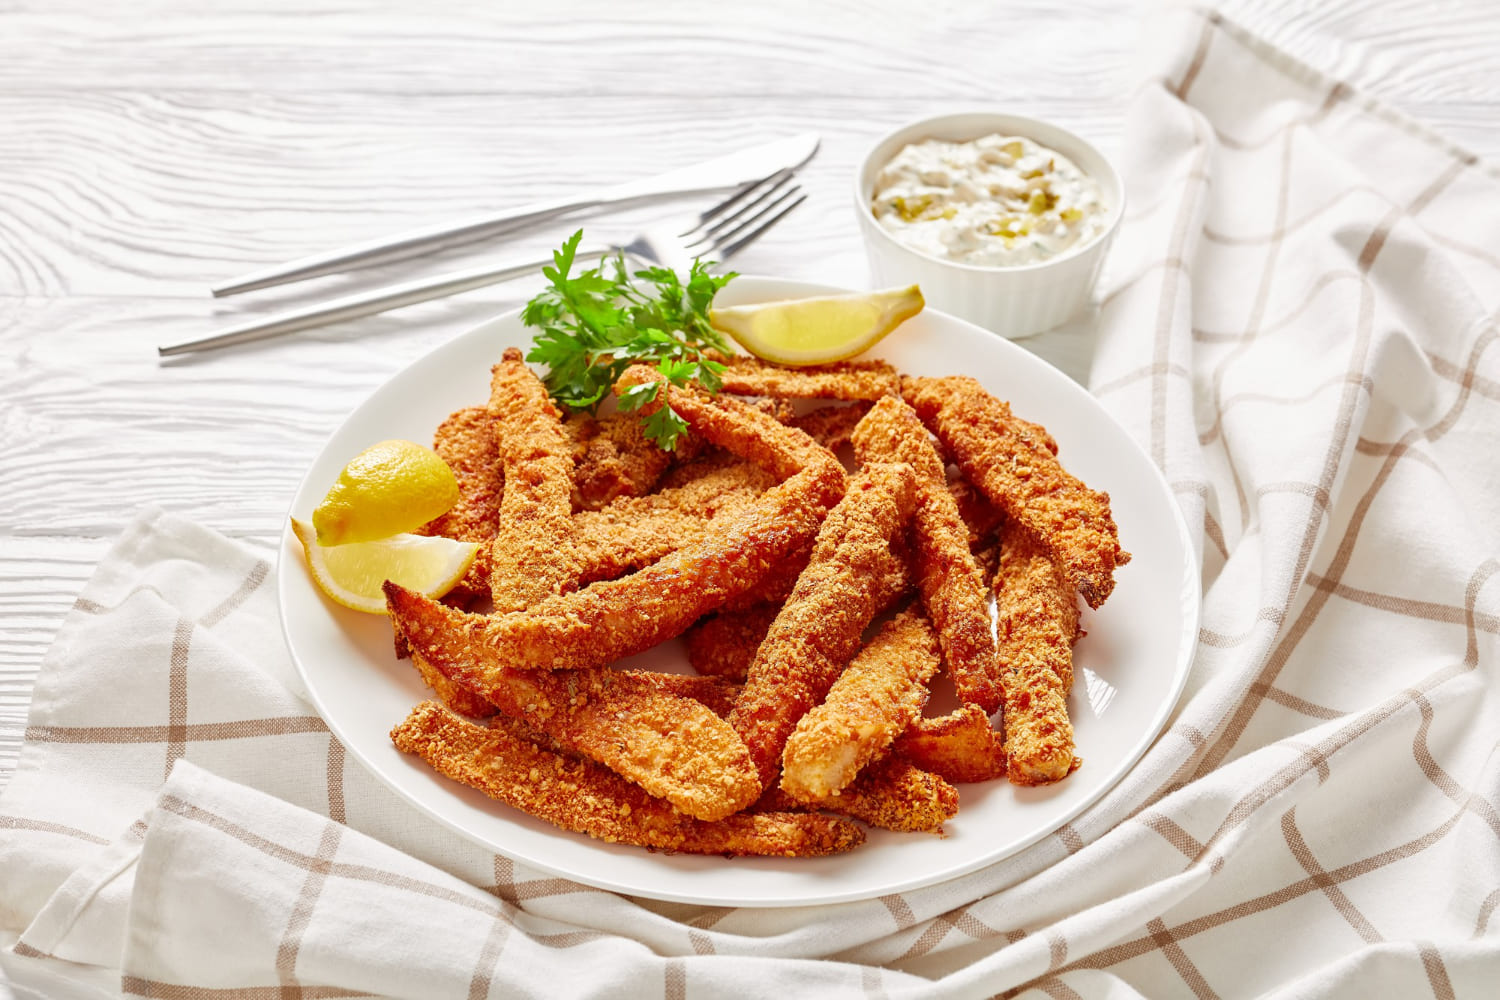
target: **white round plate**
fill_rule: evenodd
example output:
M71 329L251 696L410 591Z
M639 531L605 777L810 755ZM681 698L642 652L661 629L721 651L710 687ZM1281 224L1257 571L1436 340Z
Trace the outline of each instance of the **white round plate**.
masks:
M387 620L346 610L325 599L312 582L290 530L283 534L277 580L286 641L317 710L347 749L402 797L451 829L501 854L583 883L644 897L718 905L785 907L861 899L939 882L974 870L1034 843L1077 815L1118 781L1160 733L1183 687L1195 644L1199 602L1198 573L1186 529L1168 486L1142 449L1084 388L1022 348L948 315L926 310L872 351L913 375L969 374L1012 404L1018 415L1045 425L1058 441L1065 466L1093 487L1109 492L1123 543L1134 559L1117 573L1117 588L1103 609L1083 613L1087 635L1075 648L1076 683L1070 705L1082 767L1061 784L1023 789L1001 782L960 786L960 809L942 837L871 831L867 844L844 855L818 859L734 859L653 853L565 832L439 776L418 759L396 751L387 735L415 703L431 695L408 662L395 660ZM307 519L347 460L372 443L393 437L425 442L450 411L487 401L490 368L508 345L529 346L531 333L512 312L471 330L410 365L371 395L330 438L298 489L290 514ZM838 291L804 282L740 276L720 294L724 304L782 299ZM673 640L635 659L665 670L686 664L679 642Z

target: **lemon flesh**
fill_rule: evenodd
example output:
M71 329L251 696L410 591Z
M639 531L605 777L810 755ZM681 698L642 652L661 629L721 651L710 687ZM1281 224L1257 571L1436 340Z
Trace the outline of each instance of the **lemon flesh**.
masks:
M729 335L751 354L782 365L801 366L828 363L852 357L868 349L925 307L919 285L909 287L711 309L710 324Z
M372 445L349 462L313 514L312 522L319 545L332 546L372 541L415 530L453 507L461 493L451 468L432 450L409 441L391 440Z
M457 541L443 537L400 534L381 540L330 546L319 545L311 524L294 518L291 523L294 533L303 546L310 572L317 585L333 600L354 610L377 614L388 613L381 585L388 580L433 599L443 596L465 576L475 557L479 543Z

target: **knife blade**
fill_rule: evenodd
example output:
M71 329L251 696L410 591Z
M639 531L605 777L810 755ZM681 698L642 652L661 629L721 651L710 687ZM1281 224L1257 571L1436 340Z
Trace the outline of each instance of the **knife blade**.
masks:
M581 195L542 202L414 230L378 240L316 254L247 274L210 288L215 298L401 260L429 252L470 243L582 210L647 201L665 196L726 189L761 178L781 168L797 169L810 160L818 149L819 137L814 133L803 133L748 148L655 176L597 189Z

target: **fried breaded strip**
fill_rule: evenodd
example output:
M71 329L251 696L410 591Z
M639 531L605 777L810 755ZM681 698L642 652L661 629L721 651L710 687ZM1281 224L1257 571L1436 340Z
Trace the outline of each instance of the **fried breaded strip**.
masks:
M496 706L481 695L453 682L421 655L412 655L411 660L424 681L447 707L464 715L476 718L484 718L494 715L497 710Z
M720 470L734 466L745 464L744 460L726 451L705 444L700 450L701 454L690 461L684 461L673 465L657 484L658 491L684 487L697 480ZM680 445L684 439L679 439Z
M947 486L955 501L959 515L967 530L970 549L977 552L991 542L993 534L999 526L1004 516L998 507L993 504L966 479L960 476L948 480Z
M613 670L558 671L476 670L469 664L449 657L450 650L413 641L413 648L448 679L483 696L508 715L521 719L557 740L559 744L604 765L698 819L717 820L752 803L761 791L747 749L727 722L703 703L668 692L664 683ZM390 598L393 608L404 603L403 618L427 631L440 627L431 610L439 605L414 606L398 593Z
M614 578L652 563L701 536L711 519L724 510L747 508L762 491L774 484L770 476L758 467L743 461L711 470L681 486L640 497L621 497L597 511L582 511L574 516L574 544L581 583Z
M916 719L894 744L892 752L924 770L930 771L953 783L981 782L1003 777L1007 771L1002 736L992 728L989 717L976 705L967 705L944 716Z
M851 822L814 814L762 813L736 815L711 823L681 815L667 803L592 762L567 758L516 738L502 729L480 727L466 721L433 702L420 703L390 734L398 750L419 756L440 773L554 825L610 842L628 843L660 850L723 855L817 856L846 851L864 842L863 832Z
M856 818L876 827L901 832L923 832L942 833L942 824L957 813L959 802L958 790L940 776L922 770L900 758L888 757L869 765L838 795L812 806L799 802L777 787L764 794L756 805L757 809L793 811L814 808Z
M599 418L586 414L570 414L563 425L574 448L574 503L582 510L596 510L622 497L648 496L670 468L695 456L702 448L690 436L681 440L675 453L664 451L645 436L641 421L633 414L616 412Z
M413 652L399 622L391 620L394 653L398 660L409 659L426 685L432 690L447 707L461 714L482 718L493 714L497 710L483 698L448 680L422 656ZM468 602L460 601L449 606L461 607Z
M470 662L482 671L497 671L508 667L553 670L603 666L677 636L704 614L757 587L770 572L814 537L824 513L844 493L845 473L836 459L804 434L730 401L711 400L695 392L670 388L666 394L695 431L711 442L790 478L765 492L746 511L721 513L698 540L625 578L598 582L577 593L554 597L529 611L489 616L468 615L436 606L443 627L417 631L407 622L401 623L413 645L444 647L450 660ZM418 595L408 594L416 606L433 603Z
M493 543L503 488L503 469L492 419L486 406L472 406L453 412L435 430L433 448L454 473L461 494L454 507L425 525L421 533L479 543L468 574L443 597L451 606L466 607L491 593L489 579ZM397 629L394 636L398 659L410 657L423 680L449 708L468 716L483 717L493 714L496 708L483 698L452 683L422 657L411 655L403 634Z
M795 585L800 570L785 582L785 591L772 600L741 607L730 601L714 616L698 623L685 634L689 661L699 673L743 682L748 675L750 664L786 598ZM878 616L896 604L912 588L912 576L904 544L893 543L892 549L876 559L868 583Z
M489 412L495 423L506 486L502 496L493 547L490 575L491 596L496 612L523 610L551 596L569 592L577 588L576 564L569 558L572 532L572 447L561 423L560 413L550 400L546 388L526 364L519 348L508 348L492 372Z
M916 573L925 608L940 636L945 662L960 698L991 713L1000 706L999 669L989 615L988 590L969 545L969 532L961 518L955 498L948 487L944 465L916 413L899 398L889 397L879 400L855 430L853 441L860 462L903 462L913 467L917 501L913 511L912 532Z
M776 366L749 356L738 355L728 359L722 376L723 391L739 395L850 400L872 400L899 393L899 376L895 369L885 361L847 362L791 368Z
M782 607L776 602L767 602L739 611L723 611L696 624L684 634L688 661L699 674L743 682L756 652Z
M792 418L787 422L803 431L828 450L835 451L850 443L853 430L869 409L868 402L856 402L849 405L828 405Z
M771 416L746 403L723 396L711 397L700 391L672 386L655 369L638 365L626 370L616 385L616 392L648 382L657 382L661 387L657 399L639 410L641 417L648 417L663 405L670 405L689 425L694 434L770 472L778 479L785 479L804 469L821 468L843 480L843 470L836 457L803 432L780 423Z
M461 541L480 543L474 561L465 578L447 594L450 601L467 601L490 595L489 572L492 545L503 491L503 470L492 420L486 406L472 406L454 412L440 424L434 434L433 449L453 471L460 491L459 499L451 509L428 523L422 530L424 534L444 536Z
M794 419L796 415L796 406L792 399L772 397L742 397L738 400L784 424L795 426Z
M910 515L914 498L911 470L905 465L878 464L865 467L851 482L843 499L830 511L818 533L812 556L749 669L746 686L729 718L752 754L764 785L773 783L784 745L801 716L820 700L859 647L862 631L875 614L877 603L868 581L871 570L890 558L890 544Z
M919 715L928 698L927 683L940 667L940 649L937 635L922 615L908 609L887 622L834 682L824 701L804 715L787 741L782 758L781 788L796 798L813 804L840 793L869 762L882 755Z
M410 659L423 681L437 696L446 707L463 715L478 718L485 718L493 715L497 710L494 705L482 696L450 680L418 651L414 651L407 639L401 623L393 618L391 622L397 659Z
M716 715L726 719L741 691L741 685L722 678L642 670L623 669L614 672L633 678L636 683L645 684L661 692L701 703Z
M859 819L875 827L901 832L928 832L941 834L943 823L958 812L959 798L957 790L940 776L922 770L899 758L889 757L867 766L858 779L837 797L837 812Z
M486 671L515 667L548 670L600 667L679 635L698 618L756 585L791 550L814 535L832 490L820 470L809 470L764 493L749 510L719 516L700 539L627 577L595 583L579 592L550 599L529 611L493 616L474 615L450 609L407 591L410 602L394 606L393 617L403 617L408 607L431 605L441 617L441 627L424 631L402 622L411 645L448 648L450 659L469 661Z
M765 603L782 604L790 596L798 578L806 566L811 555L813 538L809 538L804 544L780 559L753 587L748 588L742 593L728 598L720 608L721 612L740 612Z
M1108 494L1090 489L1060 466L1040 428L1014 417L1008 404L992 396L973 378L958 376L945 378L903 378L903 396L946 447L968 479L1009 515L1035 534L1090 607L1099 607L1113 590L1113 570L1130 558L1120 547Z
M1005 667L1005 746L1010 780L1017 785L1045 784L1065 777L1074 768L1073 731L1065 699L1072 680L1072 644L1078 633L1079 614L1073 589L1035 537L1021 525L1009 520L1001 533L1001 566L996 582L1001 657Z

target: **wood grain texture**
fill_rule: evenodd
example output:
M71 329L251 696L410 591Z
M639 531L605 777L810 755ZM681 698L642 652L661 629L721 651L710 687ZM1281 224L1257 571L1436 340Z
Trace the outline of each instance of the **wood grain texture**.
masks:
M234 537L271 545L303 469L327 435L379 383L430 348L530 295L525 282L221 353L158 363L154 346L313 298L473 260L469 253L217 303L204 286L252 267L393 231L655 172L781 134L816 129L824 147L802 176L810 201L735 263L738 269L860 286L868 281L851 205L850 174L866 147L886 130L920 115L990 103L1055 119L1117 150L1136 39L1149 22L1130 0L917 3L913 0L622 5L608 0L568 0L552 4L375 4L350 0L247 0L209 5L167 0L118 7L98 0L13 0L0 11L0 785L12 770L36 669L64 614L121 525L148 504L183 513ZM1231 0L1221 6L1243 24L1491 158L1500 158L1492 111L1500 100L1500 24L1487 0L1435 5L1407 0ZM487 254L536 256L556 244L561 228L527 234ZM1086 365L1089 332L1076 329L1035 346ZM623 236L662 209L587 220L591 234Z

